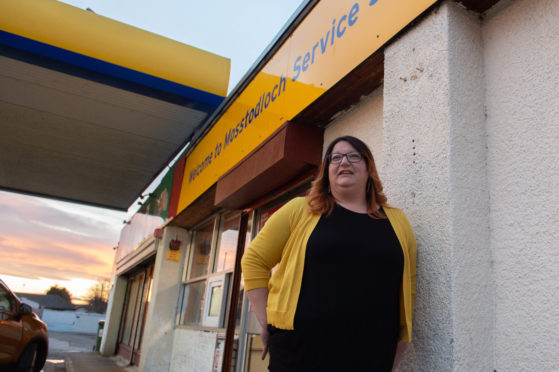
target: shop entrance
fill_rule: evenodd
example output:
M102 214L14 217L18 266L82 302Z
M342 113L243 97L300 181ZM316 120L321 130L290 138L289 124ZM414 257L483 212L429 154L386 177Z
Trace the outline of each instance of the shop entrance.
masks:
M145 318L150 299L150 294L154 264L151 264L129 275L124 309L120 329L117 350L117 354L130 361L130 364L137 365L139 364L141 353L141 344L145 323Z

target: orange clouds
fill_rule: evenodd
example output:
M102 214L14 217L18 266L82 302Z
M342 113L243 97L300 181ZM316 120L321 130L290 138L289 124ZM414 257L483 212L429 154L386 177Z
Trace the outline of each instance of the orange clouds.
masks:
M117 244L122 223L125 216L124 212L117 212L79 205L48 200L0 191L0 274L36 279L41 278L60 280L82 279L88 281L104 278L110 278L114 256L113 247Z

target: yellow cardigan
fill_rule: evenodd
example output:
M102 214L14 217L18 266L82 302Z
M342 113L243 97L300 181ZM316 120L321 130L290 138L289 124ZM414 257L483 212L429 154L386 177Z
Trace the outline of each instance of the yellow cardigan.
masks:
M311 214L308 208L306 199L301 196L292 200L272 215L263 228L250 244L242 259L242 268L246 290L258 288L268 288L267 319L269 324L281 329L293 330L295 313L301 287L307 242L319 220L320 215ZM400 325L399 340L411 342L413 313L416 289L415 281L416 273L416 243L412 229L405 215L401 210L384 205L384 210L396 234L402 248L404 257L404 263L402 283L400 289ZM271 269L279 263L278 267L270 278L269 274Z

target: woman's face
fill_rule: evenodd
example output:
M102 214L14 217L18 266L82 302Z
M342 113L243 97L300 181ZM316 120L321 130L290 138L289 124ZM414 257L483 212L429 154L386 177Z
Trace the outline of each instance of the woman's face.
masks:
M365 191L368 175L366 161L363 157L360 161L353 163L349 161L347 156L344 156L339 164L335 164L330 161L328 172L330 188L334 191L343 191L351 189L358 191ZM339 141L334 147L331 154L345 154L358 152L351 144L345 141Z

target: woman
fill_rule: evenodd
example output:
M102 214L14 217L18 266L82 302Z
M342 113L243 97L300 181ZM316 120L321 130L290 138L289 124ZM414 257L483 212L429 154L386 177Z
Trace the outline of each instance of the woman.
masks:
M415 275L416 245L411 227L404 213L388 205L376 169L372 155L367 145L355 137L345 136L334 140L328 147L318 175L307 198L295 198L273 214L248 248L242 260L242 267L248 296L261 326L261 334L264 346L263 359L270 350L270 371L275 372L290 371L390 371L397 363L406 342L411 342L412 320L415 292ZM277 264L277 268L270 279L269 272Z

